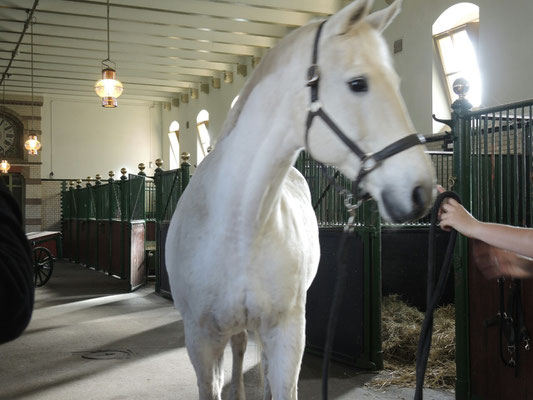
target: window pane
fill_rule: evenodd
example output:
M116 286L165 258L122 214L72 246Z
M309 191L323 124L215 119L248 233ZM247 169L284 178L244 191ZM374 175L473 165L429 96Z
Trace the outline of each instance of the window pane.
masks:
M458 61L455 53L454 46L452 40L450 36L445 37L438 40L444 70L446 75L456 72L460 69Z

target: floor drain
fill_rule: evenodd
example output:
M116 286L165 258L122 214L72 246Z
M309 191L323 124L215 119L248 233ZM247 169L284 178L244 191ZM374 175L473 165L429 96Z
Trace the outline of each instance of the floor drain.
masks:
M132 353L128 350L98 350L94 351L88 352L82 355L82 358L94 360L114 360L129 359Z

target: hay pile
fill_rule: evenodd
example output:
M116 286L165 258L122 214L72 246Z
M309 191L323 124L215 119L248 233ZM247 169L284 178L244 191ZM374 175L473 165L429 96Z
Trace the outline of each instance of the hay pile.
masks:
M382 308L382 333L385 370L369 384L380 388L391 385L406 387L415 387L416 383L415 368L415 355L421 327L424 315L415 308L407 305L396 294L383 299ZM424 388L454 389L456 373L455 366L455 309L453 304L436 309L434 316L434 324L432 344L426 372Z

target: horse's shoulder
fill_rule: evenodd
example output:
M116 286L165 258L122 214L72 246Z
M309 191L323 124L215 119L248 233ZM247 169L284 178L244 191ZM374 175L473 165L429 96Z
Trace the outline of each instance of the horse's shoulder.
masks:
M294 195L294 194L305 197L305 199L310 201L311 197L309 187L305 178L300 171L293 167L291 167L288 174L284 185L284 189L288 191Z

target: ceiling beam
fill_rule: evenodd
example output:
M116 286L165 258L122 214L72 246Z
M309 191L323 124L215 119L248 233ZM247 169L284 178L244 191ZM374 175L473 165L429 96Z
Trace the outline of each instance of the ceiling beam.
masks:
M240 56L254 56L261 57L265 51L263 47L213 42L209 40L198 40L184 39L177 37L164 37L142 33L120 32L112 32L111 45L119 47L123 44L129 44L153 46L164 48L178 48L188 50L204 50L216 53L221 53ZM87 40L100 43L105 43L106 39L106 32L94 29L84 29L38 24L34 30L35 45L42 42L46 43L50 40L69 38L72 40ZM0 29L0 40L13 42L13 36L18 33L17 28L20 24L11 22L2 22ZM28 43L28 38L22 41Z
M197 68L181 67L174 64L164 65L147 62L145 63L139 62L132 64L125 64L119 68L123 67L127 70L146 71L146 70L163 73L190 75L194 75L202 77L210 77L214 76L218 77L220 71L207 69ZM59 64L72 67L70 70L79 66L92 67L100 74L101 70L101 65L99 60L95 59L78 58L74 57L64 57L41 55L38 54L34 56L34 65L41 66ZM25 63L29 65L29 54L20 54L13 63ZM0 50L0 60L5 60L8 54Z
M282 37L286 35L295 25L285 26L278 24L242 21L238 21L233 19L217 18L209 15L197 15L179 14L162 10L157 11L146 9L133 9L121 7L111 7L110 12L110 28L113 29L114 20L122 20L140 23L150 23L180 26L195 28L201 28L229 32L241 32L245 34L257 34L275 37ZM99 4L89 3L81 3L57 0L48 0L39 7L39 14L44 13L62 14L64 18L68 18L72 15L82 15L86 17L92 17L106 20L106 14L104 3Z
M177 38L193 40L206 40L215 43L221 43L269 48L274 46L277 42L277 38L254 34L254 35L208 30L203 30L195 28L181 27L174 25L169 25L145 23L140 23L116 20L110 27L111 37L114 38L115 33L123 33L134 34L139 33L156 36L171 38ZM75 30L88 30L92 32L95 30L105 32L106 28L106 23L105 19L69 15L67 19L63 16L50 13L39 13L36 28L36 34L40 32L41 27L49 27L53 29L65 28ZM23 10L3 9L0 8L0 22L7 27L9 23L20 23L25 14ZM15 28L15 31L20 30Z
M249 4L227 3L223 4L214 1L196 0L192 1L188 0L151 0L149 3L144 0L113 0L111 3L111 8L117 8L121 10L129 10L156 11L161 10L178 15L182 14L197 15L208 15L216 17L233 19L238 18L250 21L280 24L291 26L300 26L305 24L317 14L313 13L262 7L258 8L253 5ZM103 5L107 4L107 0L64 0L62 1L80 4L98 4Z
M215 70L222 71L230 71L237 62L233 64L196 59L184 59L173 55L163 56L147 55L143 54L112 51L112 61L117 62L117 68L120 68L120 63L133 64L137 62L146 63L152 63L160 65L174 65L183 67ZM65 59L65 63L69 57L78 58L100 63L103 58L100 51L78 49L74 48L64 48L43 46L39 46L34 52L34 57L43 56L51 56ZM29 46L25 45L20 45L18 57L29 58L30 54ZM9 52L9 45L5 43L0 43L0 51Z
M127 74L121 72L120 80L124 85L139 84L149 86L159 90L160 87L177 88L199 88L200 83L191 81L181 81L165 79L156 79L152 77L131 77ZM44 71L34 68L34 77L35 81L42 81L42 78L46 78L62 80L66 79L73 80L77 80L91 82L94 84L99 77L95 78L94 72L90 73L51 71ZM14 76L29 79L31 72L29 69L16 68L12 68L12 72Z
M218 63L235 64L243 63L243 59L239 56L212 52L205 50L194 51L192 50L183 50L176 48L167 48L155 46L127 44L115 44L111 43L111 60L114 60L116 54L133 54L160 57L176 57L182 59L214 62ZM100 41L80 40L69 38L47 37L35 36L34 41L34 53L38 53L45 54L50 52L74 50L86 52L89 56L92 54L97 58L102 59L106 57L106 53L107 45L105 41ZM13 38L17 35L10 33L4 33L0 39L0 48L4 50L7 47L3 44L14 45L9 39ZM28 39L28 43L24 42L19 45L19 52L29 52L30 47ZM8 40L1 40L4 38Z
M32 7L29 11L22 31L16 44L12 52L11 60L3 72L0 81L0 87L8 75L11 65L18 52L19 47L21 43L28 28L32 22L33 16L37 6L38 6L39 0L35 0Z

